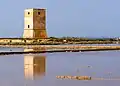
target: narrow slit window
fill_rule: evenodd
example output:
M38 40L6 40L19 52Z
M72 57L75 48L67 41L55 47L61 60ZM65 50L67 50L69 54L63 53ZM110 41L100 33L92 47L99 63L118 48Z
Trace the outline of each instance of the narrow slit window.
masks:
M40 12L38 12L38 15L40 15Z
M28 16L30 13L31 12L28 12Z
M30 28L30 25L28 25L28 28Z

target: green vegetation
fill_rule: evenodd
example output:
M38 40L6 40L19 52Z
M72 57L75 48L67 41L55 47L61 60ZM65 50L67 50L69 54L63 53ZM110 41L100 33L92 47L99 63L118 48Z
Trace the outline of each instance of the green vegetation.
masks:
M119 39L115 38L89 38L75 37L63 37L59 38L55 37L50 37L46 39L39 39L35 38L37 39L29 38L9 38L5 39L5 41L6 40L8 41L0 42L0 45L53 45L68 44L115 44L115 43L120 41ZM14 41L16 40L20 40L20 42ZM2 37L2 39L0 39L1 40L4 40L4 37L3 39Z

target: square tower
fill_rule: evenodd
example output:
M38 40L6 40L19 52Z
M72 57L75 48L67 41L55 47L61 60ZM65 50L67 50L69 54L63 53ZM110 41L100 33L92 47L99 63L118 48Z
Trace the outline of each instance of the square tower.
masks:
M26 9L24 12L24 29L23 38L47 38L46 25L46 10L44 9L36 9L32 8L34 9Z

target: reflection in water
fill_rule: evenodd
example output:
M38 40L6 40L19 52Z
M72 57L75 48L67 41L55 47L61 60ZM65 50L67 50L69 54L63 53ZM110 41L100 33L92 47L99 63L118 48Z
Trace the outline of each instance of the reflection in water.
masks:
M45 75L45 56L37 55L24 55L24 74L25 78L26 78L29 79L27 78L33 79L38 76Z
M38 47L40 48L35 47L33 48L25 48L24 51L41 51L39 50L45 51L46 49L46 47Z

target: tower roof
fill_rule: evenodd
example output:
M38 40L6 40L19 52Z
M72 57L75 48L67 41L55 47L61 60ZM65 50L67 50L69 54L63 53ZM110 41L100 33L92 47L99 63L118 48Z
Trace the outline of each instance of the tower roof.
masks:
M35 10L45 10L47 8L26 8L25 10L31 9L32 11L32 9Z

